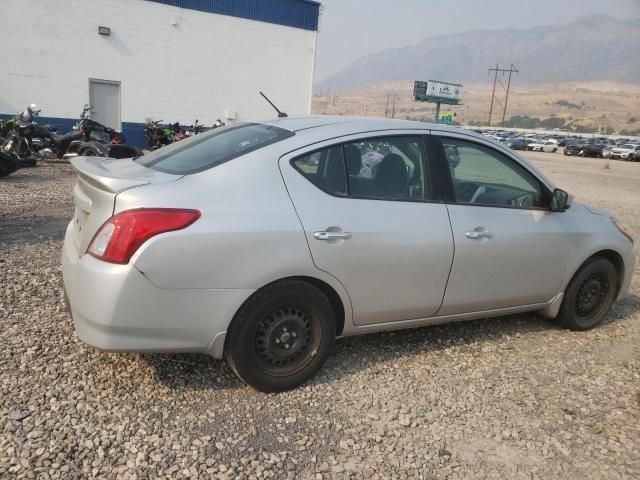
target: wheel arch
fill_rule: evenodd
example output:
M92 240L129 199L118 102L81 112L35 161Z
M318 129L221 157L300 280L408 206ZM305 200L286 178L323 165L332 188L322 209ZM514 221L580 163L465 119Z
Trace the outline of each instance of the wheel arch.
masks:
M306 282L317 288L325 294L329 300L334 311L336 319L336 336L340 336L344 330L345 318L345 306L338 292L330 285L324 281L317 278L305 276L299 276L295 277L291 277L282 280L294 279Z
M300 275L294 275L280 278L264 285L256 290L240 304L228 325L234 321L238 313L246 303L250 301L254 296L266 288L278 283L291 280L296 280L305 282L315 287L327 296L336 316L336 337L340 336L343 332L346 318L344 302L340 295L335 288L325 281L315 277ZM222 358L228 347L227 335L227 331L220 331L214 338L206 353L216 358Z
M279 283L292 280L302 281L313 286L326 295L331 305L336 317L336 336L340 336L344 330L345 318L345 306L341 297L334 287L328 283L316 277L301 275L296 275L279 278L262 286L253 292L240 306L236 311L231 321L233 322L237 314L247 302L249 302L253 297L261 292L265 289ZM226 349L226 340L223 347Z
M615 266L617 277L617 283L616 287L618 292L624 282L625 270L624 261L622 255L618 252L610 248L603 248L592 253L579 262L571 273L566 282L562 291L564 292L580 270L587 262L597 257L604 258L610 261Z
M625 274L624 260L620 253L612 249L601 249L591 254L578 263L571 273L566 279L562 289L545 309L541 310L541 314L546 317L551 318L557 317L567 289L572 281L583 266L589 261L597 257L607 259L613 264L616 271L617 280L616 291L617 297L624 282Z
M596 257L601 257L606 259L610 261L614 266L616 270L617 275L617 279L616 292L619 292L624 280L625 270L624 262L622 256L617 252L613 250L609 249L605 249L597 252L592 255L588 258L583 261L579 268L583 265L588 261Z

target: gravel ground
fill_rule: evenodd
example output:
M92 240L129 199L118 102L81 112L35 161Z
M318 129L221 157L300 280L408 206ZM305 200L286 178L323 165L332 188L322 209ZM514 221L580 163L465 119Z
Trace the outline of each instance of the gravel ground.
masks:
M633 297L615 305L603 326L586 333L567 332L534 315L522 315L342 339L319 376L303 388L277 395L262 395L240 384L225 363L194 355L103 354L84 345L75 337L71 319L62 306L62 285L59 264L63 227L72 214L71 189L74 179L69 166L56 164L20 171L0 183L0 478L359 478L435 479L500 478L640 478L640 276L636 275ZM601 160L570 158L552 154L528 154L556 183L595 206L607 209L631 225L640 238L640 165L614 161L606 171Z

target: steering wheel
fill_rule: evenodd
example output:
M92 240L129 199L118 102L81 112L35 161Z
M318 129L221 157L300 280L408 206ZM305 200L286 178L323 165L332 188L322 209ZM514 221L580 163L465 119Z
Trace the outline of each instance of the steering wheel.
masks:
M457 189L461 195L460 196L468 203L474 203L478 198L478 197L486 192L486 187L483 185L478 185L471 182L462 182L457 188Z
M532 207L534 202L533 195L529 193L525 193L525 194L512 198L509 202L510 205L523 208Z

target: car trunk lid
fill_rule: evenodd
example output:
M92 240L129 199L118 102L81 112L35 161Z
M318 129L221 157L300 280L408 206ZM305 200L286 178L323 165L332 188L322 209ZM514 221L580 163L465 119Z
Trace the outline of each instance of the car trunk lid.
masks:
M112 216L114 211L115 199L120 192L152 184L165 183L179 179L183 177L153 170L140 165L130 159L116 159L96 157L77 157L71 160L71 164L78 174L78 179L73 189L73 200L75 208L73 222L73 234L76 251L79 257L85 253L93 237L102 224Z

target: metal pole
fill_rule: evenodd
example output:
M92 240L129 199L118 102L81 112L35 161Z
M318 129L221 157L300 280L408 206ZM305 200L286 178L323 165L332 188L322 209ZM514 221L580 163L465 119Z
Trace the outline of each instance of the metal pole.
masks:
M392 92L388 91L386 106L385 111L385 118L389 117L388 116L389 111L390 93Z
M496 64L494 80L490 110L489 115L488 126L491 126L491 122L493 106L494 102L496 85L497 79L497 75L499 68L499 64ZM492 69L488 70L491 71Z
M396 93L394 90L393 99L392 109L391 118L393 119L395 118L396 110Z
M441 104L440 102L436 102L435 122L435 124L437 124L439 123L440 110Z
M506 92L506 95L504 107L502 121L502 127L504 127L507 107L509 95L511 76L514 71L514 66L512 63L509 70L508 84Z

